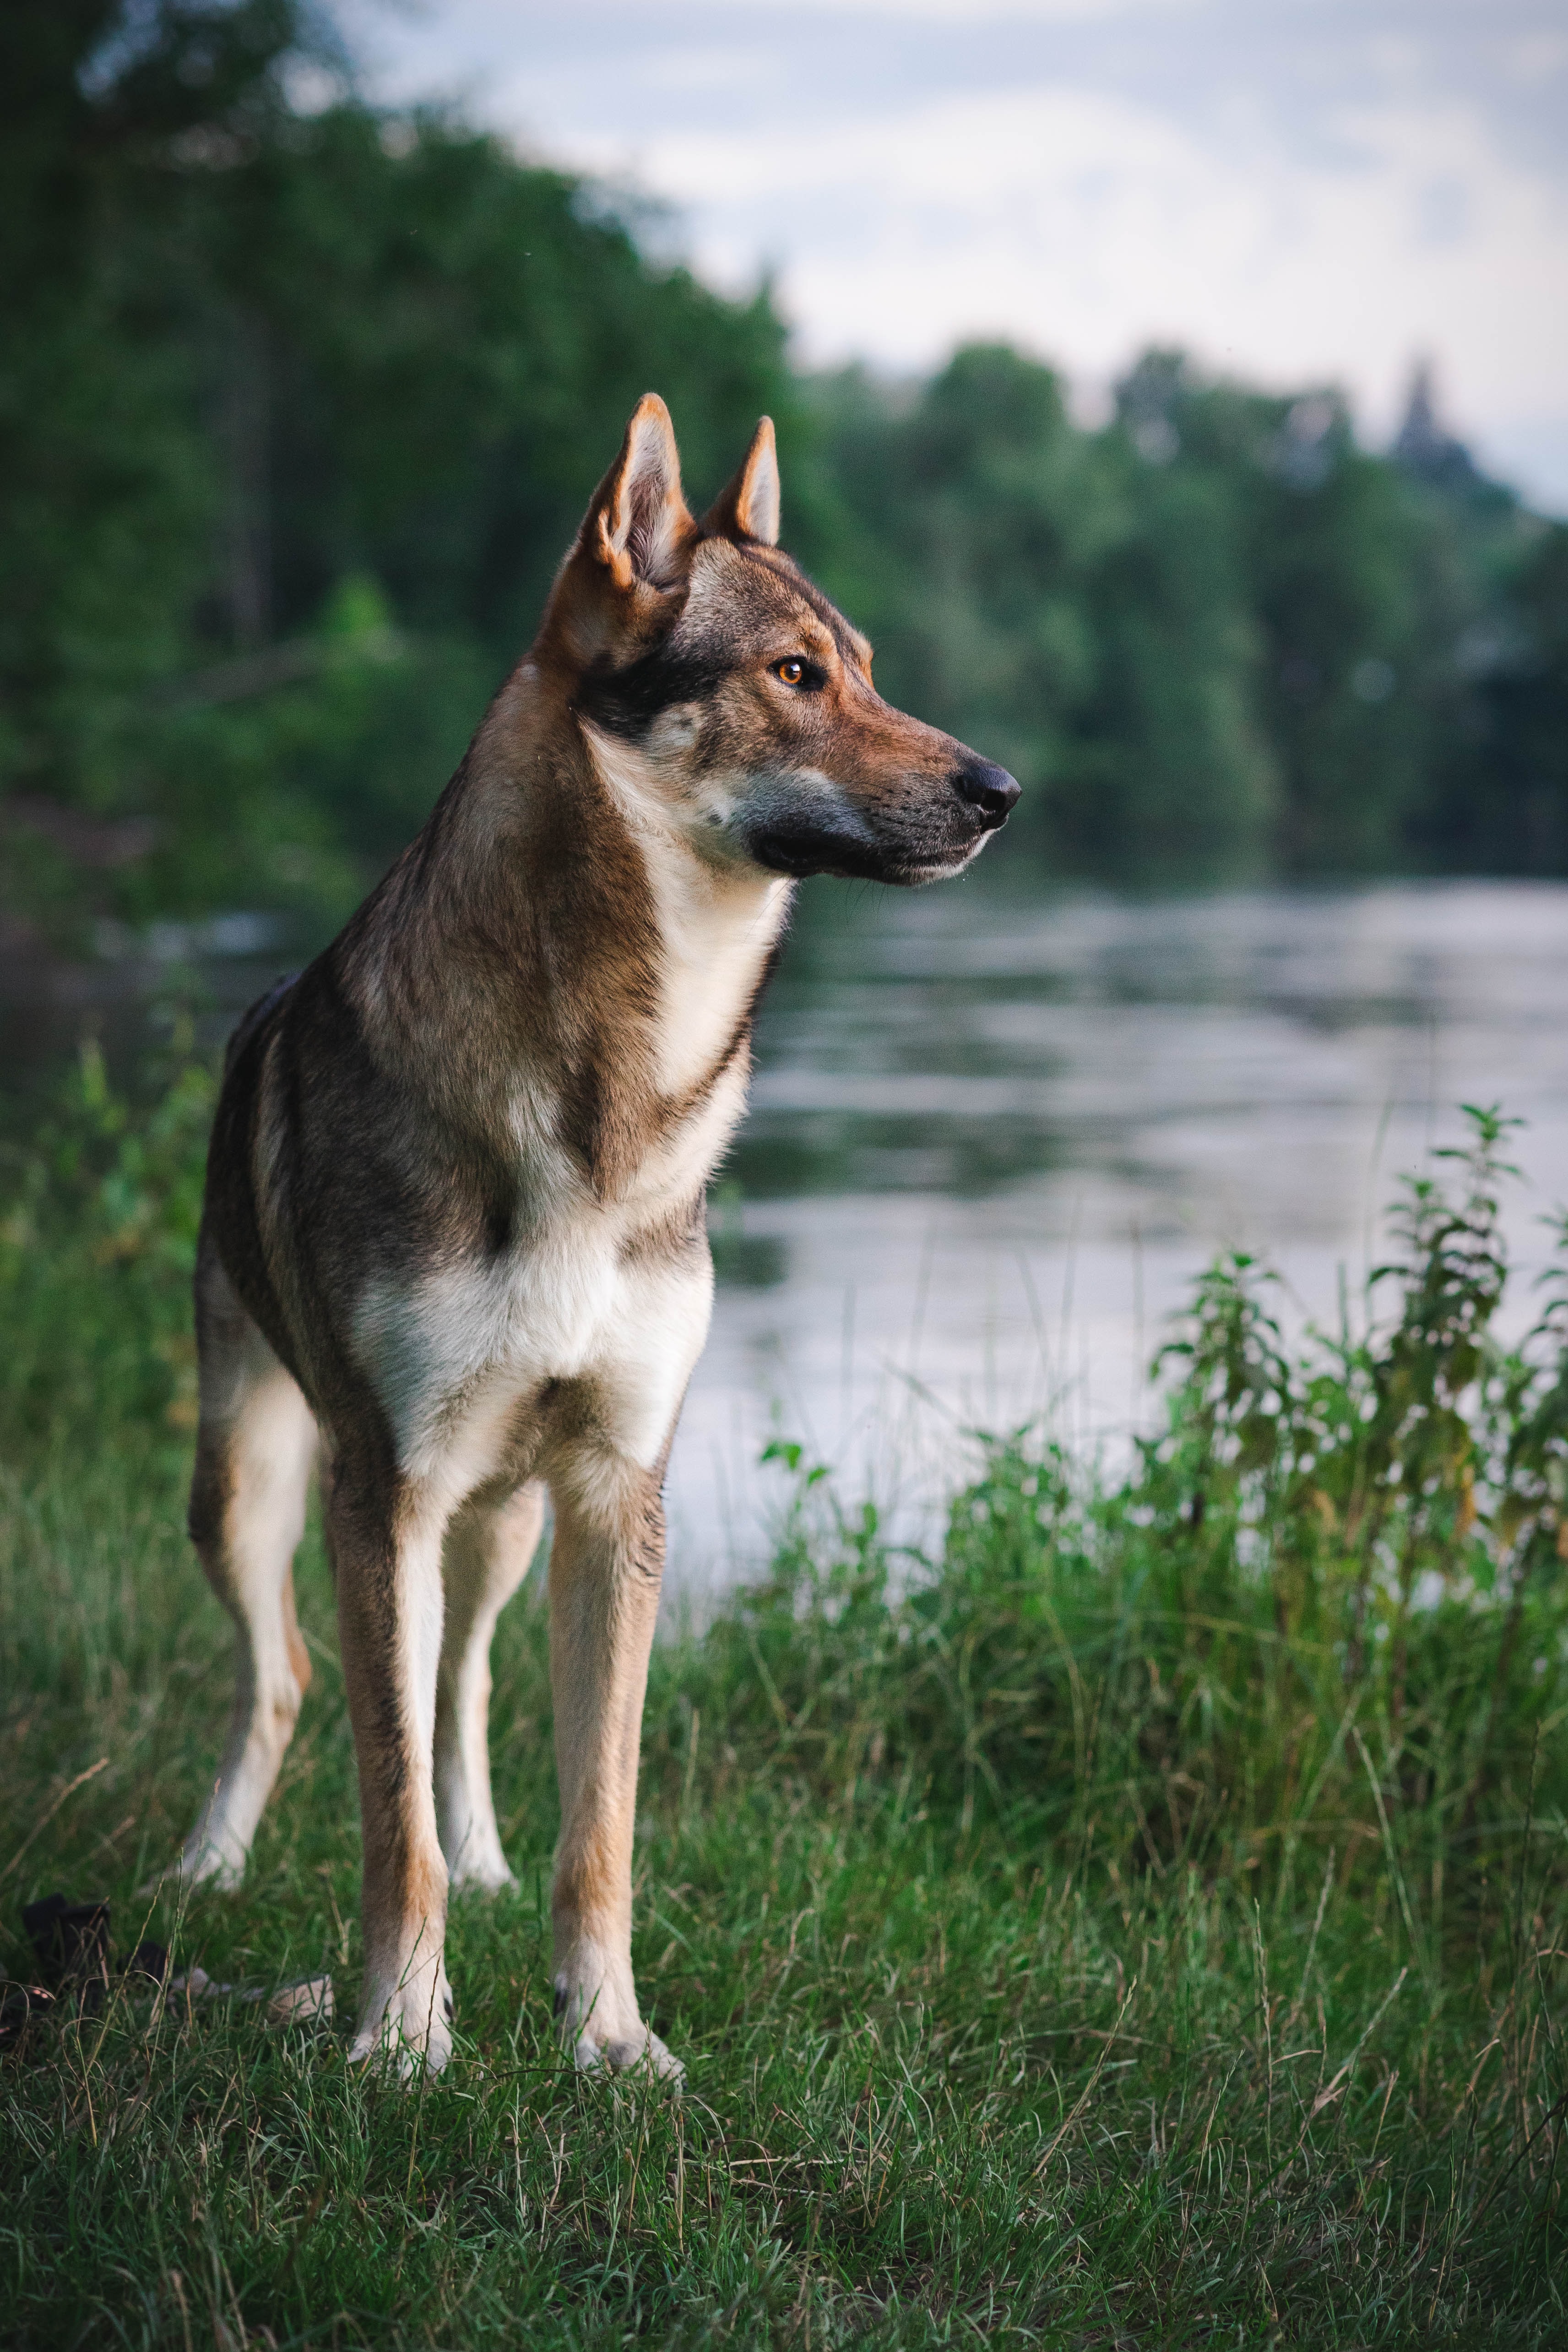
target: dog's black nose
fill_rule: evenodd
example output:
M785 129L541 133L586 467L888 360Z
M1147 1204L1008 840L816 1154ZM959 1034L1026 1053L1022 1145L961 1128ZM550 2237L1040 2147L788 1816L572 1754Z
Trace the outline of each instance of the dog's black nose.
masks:
M961 797L977 809L987 828L1000 827L1019 798L1021 787L1009 772L994 763L975 759L958 770L952 780Z

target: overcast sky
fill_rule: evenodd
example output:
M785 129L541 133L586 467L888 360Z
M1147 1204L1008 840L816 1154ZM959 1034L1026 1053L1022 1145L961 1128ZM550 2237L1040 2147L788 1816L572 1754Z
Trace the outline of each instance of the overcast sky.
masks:
M619 0L340 0L340 13L377 96L454 100L530 152L610 175L671 207L663 236L715 282L743 289L768 268L806 363L859 355L899 371L933 364L962 337L1005 336L1063 366L1086 409L1145 342L1179 342L1207 362L1268 384L1343 383L1369 440L1387 436L1416 354L1433 358L1448 417L1486 462L1556 512L1568 505L1568 0L794 0L664 5Z

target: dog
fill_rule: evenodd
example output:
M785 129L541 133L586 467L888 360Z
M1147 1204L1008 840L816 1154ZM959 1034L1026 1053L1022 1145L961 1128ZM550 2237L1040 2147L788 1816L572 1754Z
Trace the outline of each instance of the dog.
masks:
M512 1885L491 1801L487 1749L490 1639L554 1512L547 1589L560 1825L552 1895L557 2030L583 2068L683 2070L641 2016L631 1962L631 1866L642 1711L664 1561L663 1480L679 1411L711 1317L705 1186L745 1107L754 1015L800 877L824 873L915 886L958 872L1005 820L1019 792L1011 775L877 696L868 645L779 548L779 484L773 427L762 419L737 476L700 523L687 510L668 410L645 395L554 582L536 643L500 689L423 830L324 953L247 1013L231 1041L212 1135L195 1285L201 1401L189 1528L207 1577L238 1628L236 1704L215 1784L175 1869L183 1884L236 1885L311 1675L295 1611L291 1570L317 1450L361 1793L364 1981L350 2059L390 2055L405 2077L450 2056L452 2008L443 1948L450 1894Z

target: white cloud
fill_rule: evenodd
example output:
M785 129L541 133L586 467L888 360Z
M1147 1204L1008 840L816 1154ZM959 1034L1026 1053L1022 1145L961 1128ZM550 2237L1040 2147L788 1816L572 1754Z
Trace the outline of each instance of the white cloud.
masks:
M966 335L1006 335L1055 358L1091 389L1152 340L1184 344L1208 362L1276 384L1334 379L1349 387L1372 431L1386 431L1414 355L1434 356L1454 420L1490 449L1514 452L1536 494L1568 503L1568 166L1554 159L1540 101L1568 64L1568 45L1529 0L1482 8L1427 0L1424 13L1385 0L1351 12L1323 0L1238 16L1232 0L814 0L786 16L764 0L632 15L597 0L571 18L487 0L440 0L426 32L449 31L444 69L492 121L567 163L630 181L677 206L697 266L734 286L771 266L804 356L925 366ZM391 79L430 87L433 40L422 36ZM1527 111L1514 119L1498 95L1512 89Z
M827 19L873 16L895 20L956 25L986 23L1101 24L1154 13L1198 15L1212 0L795 0L795 12ZM777 0L728 0L737 11L777 18Z
M1477 117L1462 108L1351 116L1342 129L1364 162L1333 169L1269 155L1254 137L1224 152L1155 110L1090 91L1051 88L933 102L898 115L820 128L783 124L769 134L682 131L636 142L580 136L572 151L591 168L626 173L675 200L692 221L698 260L732 281L754 272L758 254L779 256L781 297L813 359L862 352L900 366L929 363L962 335L1019 336L1091 376L1116 367L1145 340L1186 342L1214 362L1279 383L1334 376L1358 388L1381 425L1416 351L1436 352L1458 411L1497 419L1546 410L1568 386L1568 305L1542 299L1561 270L1568 204L1560 191L1496 153ZM1433 235L1434 190L1441 194L1443 234Z

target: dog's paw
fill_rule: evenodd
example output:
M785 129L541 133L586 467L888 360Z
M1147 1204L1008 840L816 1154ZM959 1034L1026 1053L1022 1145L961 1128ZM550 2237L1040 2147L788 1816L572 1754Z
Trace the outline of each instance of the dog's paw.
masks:
M558 2036L580 2072L595 2074L645 2074L649 2079L664 2081L678 2087L684 2077L684 2066L641 2020L629 1965L610 1963L590 1944L581 1949L576 1965L559 1970L554 1979L554 2011Z
M159 1893L185 1894L202 1886L222 1893L234 1893L243 1885L247 1858L246 1853L198 1834L189 1842L179 1856L139 1892L150 1895Z
M518 1884L507 1861L490 1806L472 1806L464 1795L460 1801L448 1793L448 1801L439 1806L440 1840L451 1892L497 1893L514 1889Z
M494 1853L461 1853L450 1867L449 1890L454 1895L465 1893L493 1895L515 1890L519 1883L497 1846Z
M366 1999L348 2057L350 2065L390 2068L404 2084L416 2080L422 2073L434 2075L444 2069L451 2056L453 2001L444 1970L424 1969L409 1975L388 1994L371 1992Z
M573 2047L573 2059L579 2070L589 2074L645 2074L650 2081L664 2081L678 2091L685 2081L685 2066L653 2031L641 2025L633 2034L596 2039L588 2030L579 2035Z

